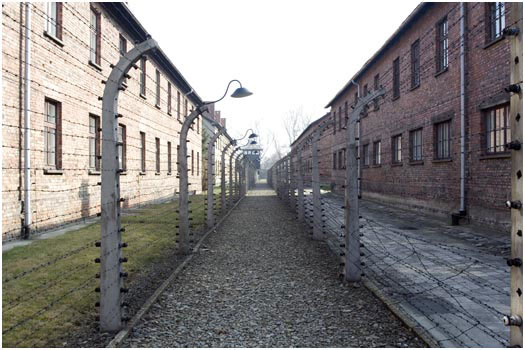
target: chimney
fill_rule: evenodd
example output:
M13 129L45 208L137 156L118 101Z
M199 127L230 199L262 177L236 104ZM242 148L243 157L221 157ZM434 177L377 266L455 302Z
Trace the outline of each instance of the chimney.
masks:
M222 127L226 128L226 118L220 118L220 123L222 126Z

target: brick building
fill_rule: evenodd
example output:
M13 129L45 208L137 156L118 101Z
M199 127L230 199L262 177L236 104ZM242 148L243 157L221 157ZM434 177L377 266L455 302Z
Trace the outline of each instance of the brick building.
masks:
M124 3L31 3L31 19L29 24L24 16L24 4L3 3L2 60L3 94L3 166L2 219L4 240L19 237L24 229L23 214L28 207L24 205L23 130L25 27L30 24L30 119L31 199L30 208L32 215L31 231L37 231L95 215L100 211L100 170L101 134L100 130L103 84L119 57L136 43L146 40L148 34ZM163 51L159 49L140 60L136 69L132 69L119 98L119 138L122 143L119 149L119 161L123 171L121 177L121 195L125 198L124 207L173 197L178 186L177 171L177 155L178 135L184 119L196 105L203 102ZM189 159L190 191L201 191L202 127L200 117L189 132Z
M459 214L461 199L461 118L464 113L465 141L464 214L475 221L504 226L510 224L510 216L503 203L510 198L510 154L504 145L510 141L509 118L509 94L503 90L509 83L509 44L502 30L508 25L510 6L504 3L421 3L410 15L400 27L333 98L328 104L332 118L331 147L332 161L329 169L323 162L321 173L331 173L331 178L324 180L340 192L344 183L345 132L344 125L358 98L358 83L360 97L366 96L370 91L383 87L386 95L370 103L361 115L359 130L360 134L361 189L363 197L401 206L429 211L444 216ZM464 63L462 71L461 35L464 31ZM464 108L462 109L461 78L464 71ZM461 14L463 9L465 14L463 22Z

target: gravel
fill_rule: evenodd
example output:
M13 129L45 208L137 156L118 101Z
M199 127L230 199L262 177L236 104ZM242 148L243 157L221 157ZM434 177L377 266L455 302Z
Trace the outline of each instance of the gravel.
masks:
M162 295L122 345L132 347L425 347L424 343L400 321L367 288L343 283L338 277L340 269L338 262L325 243L311 240L303 226L297 223L295 216L274 194L268 187L261 185L252 191L218 230L207 238L199 252L169 288Z

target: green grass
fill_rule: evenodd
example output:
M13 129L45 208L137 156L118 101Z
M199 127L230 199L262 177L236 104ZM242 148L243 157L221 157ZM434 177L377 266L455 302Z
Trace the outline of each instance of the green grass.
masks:
M3 347L28 347L61 346L69 334L73 334L83 327L94 327L98 313L95 304L100 294L94 291L99 284L95 276L101 266L93 261L101 253L94 243L100 239L100 224L96 223L54 238L38 240L27 246L17 247L3 254L2 316L3 326ZM125 284L132 283L144 271L157 262L161 261L176 249L177 202L170 202L133 209L122 217L122 226L127 228L122 235L122 241L129 244L129 248L124 248L123 255L129 259L123 268L130 274ZM190 196L191 223L194 230L201 228L205 221L205 195Z

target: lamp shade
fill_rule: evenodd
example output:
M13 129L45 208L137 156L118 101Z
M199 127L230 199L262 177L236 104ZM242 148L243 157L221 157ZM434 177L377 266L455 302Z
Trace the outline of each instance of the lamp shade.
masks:
M239 98L246 97L252 95L252 92L243 87L239 87L232 93L231 97L235 98Z
M249 143L253 145L257 144L258 143L254 140Z
M250 138L255 138L258 136L254 133L250 134L249 138L252 139Z

